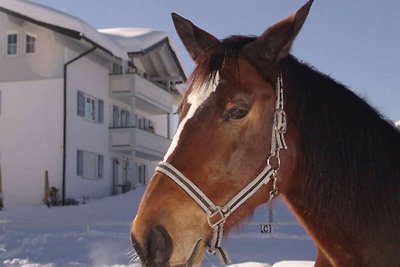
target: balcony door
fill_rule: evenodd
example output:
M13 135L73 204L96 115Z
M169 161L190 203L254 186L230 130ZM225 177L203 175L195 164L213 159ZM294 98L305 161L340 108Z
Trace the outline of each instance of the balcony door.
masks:
M113 158L112 163L112 172L114 188L113 191L114 194L119 194L124 193L130 190L131 188L131 182L128 175L129 175L129 158Z

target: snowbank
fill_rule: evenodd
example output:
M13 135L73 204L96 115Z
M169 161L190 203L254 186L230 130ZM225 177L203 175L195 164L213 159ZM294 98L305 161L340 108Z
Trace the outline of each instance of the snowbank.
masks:
M121 266L140 266L129 262L134 257L129 238L130 224L137 210L144 188L142 187L125 194L92 201L85 205L64 207L22 207L14 209L7 209L0 211L0 265L8 267L22 266L27 267L43 266L48 267L56 267ZM235 266L246 267L259 267L272 266L266 263L278 262L273 267L302 266L312 266L313 262L305 261L315 259L315 250L312 242L302 228L297 224L292 216L282 203L277 201L274 220L282 223L275 225L273 234L260 234L260 224L268 221L266 206L257 209L252 220L246 223L237 232L233 230L229 238L224 241L224 245L228 250L234 263L231 267ZM206 255L202 266L219 266L217 259L210 255ZM293 263L286 260L298 260Z

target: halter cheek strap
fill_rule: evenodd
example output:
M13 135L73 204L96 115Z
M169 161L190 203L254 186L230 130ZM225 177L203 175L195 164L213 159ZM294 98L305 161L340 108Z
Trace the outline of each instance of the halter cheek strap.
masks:
M269 194L270 200L278 194L277 182L277 172L280 166L279 150L287 148L284 136L286 130L286 115L284 111L283 94L283 86L281 74L279 74L277 79L276 92L277 99L276 104L272 131L270 152L264 169L254 179L223 206L215 205L200 189L173 166L166 162L160 162L155 170L164 174L169 177L178 185L203 209L207 216L208 225L213 229L213 236L207 247L207 252L218 256L221 264L229 264L230 260L229 255L221 246L223 234L223 228L227 218L230 215L254 194L260 189L262 185L267 184L271 179L273 182L273 188Z

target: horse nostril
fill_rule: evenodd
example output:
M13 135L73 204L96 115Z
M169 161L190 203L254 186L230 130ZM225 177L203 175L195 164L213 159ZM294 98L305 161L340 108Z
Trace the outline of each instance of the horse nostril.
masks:
M172 254L173 249L173 245L172 240L167 231L164 227L159 225L152 228L149 235L147 244L148 254L147 252L148 258L155 266L159 265L164 267L168 262Z

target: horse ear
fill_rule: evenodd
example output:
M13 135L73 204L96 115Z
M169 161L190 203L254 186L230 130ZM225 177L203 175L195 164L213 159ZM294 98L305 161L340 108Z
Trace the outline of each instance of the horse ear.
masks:
M194 61L196 61L197 58L203 51L211 46L220 42L217 38L205 31L201 29L196 26L190 21L182 17L175 13L172 13L172 18L177 32L184 45Z
M306 19L312 4L314 0L310 0L296 12L284 19L270 27L261 35L253 42L249 44L251 50L269 61L273 61L277 62L281 59L288 55L293 42L303 25Z

